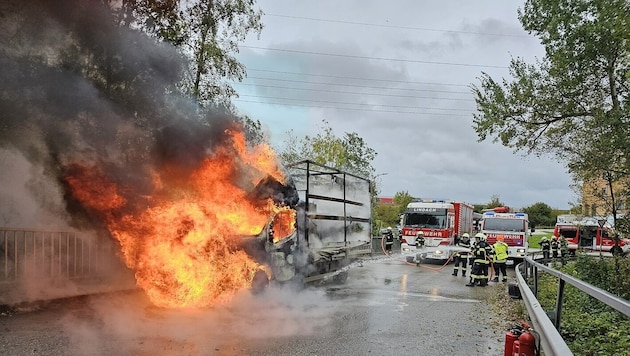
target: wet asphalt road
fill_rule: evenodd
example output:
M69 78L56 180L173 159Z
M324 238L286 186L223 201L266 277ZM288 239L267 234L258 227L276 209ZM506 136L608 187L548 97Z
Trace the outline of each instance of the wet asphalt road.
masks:
M225 305L208 310L168 310L152 307L141 292L111 294L66 300L50 304L43 308L0 316L0 354L7 355L341 355L503 355L502 347L504 331L496 329L496 319L485 302L488 296L505 284L473 288L465 287L466 278L451 276L452 264L437 272L439 265L429 265L424 268L406 264L396 258L378 258L350 268L347 282L342 285L324 285L299 291L286 287L270 287L263 294L254 296L246 291Z

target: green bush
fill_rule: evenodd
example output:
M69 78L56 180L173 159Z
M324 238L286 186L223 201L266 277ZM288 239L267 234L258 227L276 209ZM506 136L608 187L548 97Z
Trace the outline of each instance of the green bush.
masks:
M567 284L564 291L560 331L567 344L575 355L630 355L630 319L592 297ZM607 259L583 255L579 255L575 263L560 267L558 269L579 279L627 299L630 292L630 259ZM556 277L541 273L537 298L544 309L551 312L555 309L558 287L558 281Z

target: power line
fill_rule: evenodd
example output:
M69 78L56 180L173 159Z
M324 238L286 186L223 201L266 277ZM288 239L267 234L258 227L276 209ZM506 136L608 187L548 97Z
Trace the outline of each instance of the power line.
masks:
M353 77L333 75L315 74L309 73L305 73L282 71L262 69L248 68L247 67L247 71L254 71L271 73L286 74L308 76L342 79L362 80L367 81L372 81L391 82L395 83L416 84L436 85L447 86L453 86L468 87L468 84L462 84L440 83L430 82L408 81L387 79L367 78Z
M457 66L491 68L509 68L505 66L462 63L460 63L429 61L393 58L375 57L341 54L307 51L275 48L254 46L240 45L241 48L258 49L263 50L285 52L290 53L305 54L327 56L348 58L377 60L386 61L403 62L427 64L446 65Z
M439 93L467 94L470 94L470 92L456 91L448 91L440 90L424 89L402 88L371 86L348 84L326 83L300 80L282 79L273 78L255 77L247 77L247 79L252 79L265 80L286 82L297 83L316 84L323 85L344 86L361 88L378 89L386 89L406 91L434 92Z
M265 14L265 16L295 19L313 21L317 21L335 23L348 24L366 26L400 29L436 32L454 33L458 34L477 35L505 37L512 37L529 38L531 37L526 35L508 34L492 33L456 30L451 30L428 28L405 26L382 24L348 21L330 19L316 18L275 14Z
M293 98L273 97L253 95L239 95L239 97L249 97L269 99L278 100L295 101L312 102L317 103L332 104L353 105L371 107L386 107L397 108L414 109L437 110L452 111L471 112L471 110L461 109L442 108L428 107L407 106L393 105L369 104L347 102L327 101L323 100L301 99Z
M254 84L250 84L237 82L233 85L239 85L256 87L269 88L282 89L304 91L310 91L332 93L359 95L379 96L388 97L409 98L426 99L441 100L464 101L474 101L470 99L458 98L439 98L422 96L402 95L391 94L373 93L360 93L349 91L331 90L321 89L303 88L280 86L270 85Z
M233 99L233 101L261 104L271 105L292 106L302 107L317 108L326 108L340 110L360 111L369 112L397 113L400 114L416 114L438 116L463 117L470 117L470 115L454 115L443 113L412 112L404 111L383 110L373 109L348 108L344 108L332 106L325 106L309 105L295 104L277 103L273 103L258 101L254 101L238 99Z

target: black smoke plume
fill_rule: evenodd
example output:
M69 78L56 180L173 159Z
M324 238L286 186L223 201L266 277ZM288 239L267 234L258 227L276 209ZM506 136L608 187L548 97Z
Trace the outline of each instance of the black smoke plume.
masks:
M229 115L205 110L178 93L187 62L175 48L129 26L118 17L114 2L87 0L48 1L44 0L9 0L0 2L0 150L17 150L33 165L41 166L44 175L61 187L67 208L73 218L84 219L81 206L68 195L63 180L69 165L76 162L102 167L110 180L134 192L135 196L150 194L152 187L149 171L154 168L174 167L185 172L194 169L215 147L226 139L225 130L238 123ZM262 183L253 195L259 197L265 195L286 201L292 188L270 181Z

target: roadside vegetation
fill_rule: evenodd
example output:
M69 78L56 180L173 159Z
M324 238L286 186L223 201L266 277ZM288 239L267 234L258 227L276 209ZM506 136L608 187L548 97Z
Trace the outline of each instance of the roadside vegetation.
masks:
M565 288L562 309L560 332L570 349L577 355L630 355L630 319L621 313L580 291L568 284ZM584 255L579 254L574 263L556 267L561 271L605 290L630 301L630 258L603 258ZM542 274L538 284L539 289L537 298L544 310L554 313L558 288L557 278L546 274Z

